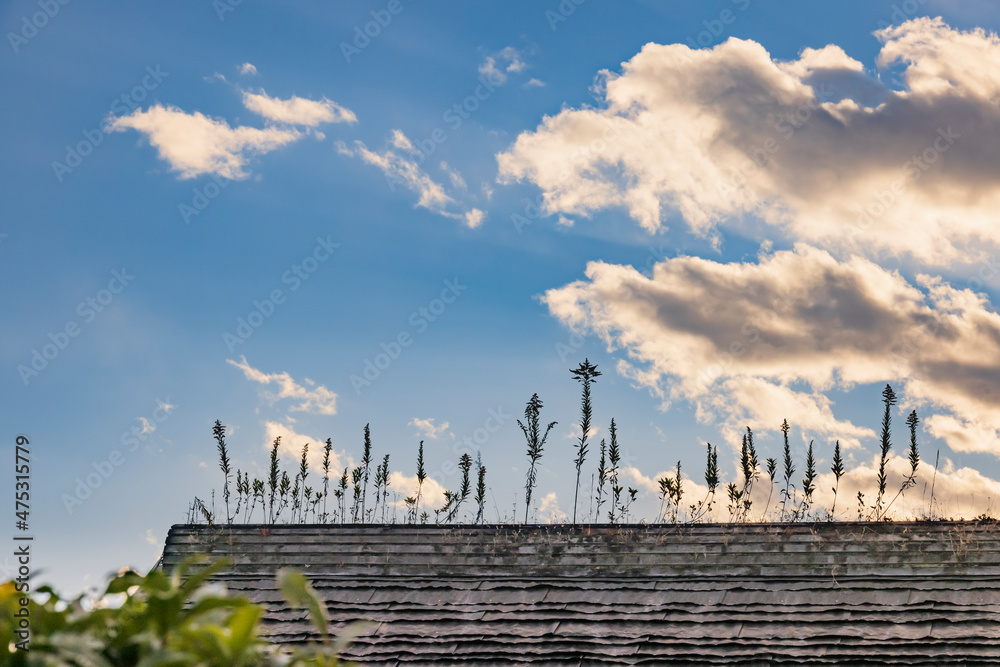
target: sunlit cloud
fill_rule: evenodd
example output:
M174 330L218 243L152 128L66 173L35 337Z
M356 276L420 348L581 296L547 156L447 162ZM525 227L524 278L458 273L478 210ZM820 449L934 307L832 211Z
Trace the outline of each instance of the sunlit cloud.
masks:
M417 208L423 208L442 216L461 221L469 228L478 228L486 217L481 209L470 207L461 212L462 205L448 193L443 185L432 178L421 166L424 156L401 130L393 129L389 142L390 147L381 151L371 150L360 140L355 141L352 148L342 141L335 142L336 151L342 155L358 158L381 171L391 191L395 191L396 186L401 186L418 195ZM448 176L454 189L463 192L468 189L460 173L448 166L444 161L439 166Z
M661 398L665 410L677 399L692 402L701 421L774 430L786 416L800 429L857 447L859 439L876 435L872 431L835 416L829 390L850 390L860 384L895 382L901 390L901 405L922 406L921 410L962 416L963 421L927 417L930 432L947 438L956 451L969 451L972 441L983 443L977 450L995 453L1000 410L1000 318L982 295L948 286L937 278L920 274L914 286L899 275L858 256L841 262L825 251L803 245L762 258L758 263L720 263L693 257L678 257L656 264L650 277L631 267L591 261L585 279L546 292L542 299L554 316L569 328L597 334L610 348L624 351L627 358L620 360L617 371ZM976 427L964 437L954 436L961 424Z
M157 149L159 157L184 179L211 174L234 180L244 179L249 175L244 168L252 157L262 155L302 138L304 134L294 129L270 127L262 129L244 126L232 127L224 120L208 117L198 112L188 113L175 107L156 104L145 110L138 109L128 116L114 118L108 126L115 131L133 129L145 135L151 145Z
M358 119L353 112L326 98L318 101L295 96L285 100L269 96L263 90L259 93L243 92L243 104L247 109L272 121L293 125L301 125L313 127L326 123L355 123Z
M307 464L313 471L322 475L323 467L325 440L318 436L299 433L292 423L284 423L273 421L265 421L264 428L263 451L270 451L276 438L280 437L279 450L279 457L294 461L300 461L304 445L308 445ZM336 479L340 477L345 467L350 467L354 465L352 458L345 451L331 448L330 457L330 486L334 485ZM311 484L316 489L323 486L321 480L319 486Z
M317 385L309 379L303 380L307 387L295 382L287 372L268 374L254 368L249 365L244 355L238 362L227 358L227 363L242 370L247 379L266 385L275 384L279 387L277 392L264 391L263 396L272 404L279 401L289 399L293 402L289 409L292 413L297 411L315 414L333 415L337 413L336 404L337 394L329 390L324 385Z
M603 106L568 108L544 118L536 130L522 133L511 147L498 155L500 182L529 181L543 190L545 214L587 216L604 209L620 208L651 234L663 229L668 217L677 213L698 234L718 240L720 227L743 230L760 221L796 239L839 251L909 255L934 265L979 261L1000 249L1000 228L994 222L1000 198L1000 162L990 158L1000 151L1000 39L982 30L958 31L936 19L920 18L875 33L884 44L878 58L879 68L901 67L901 89L890 89L836 45L805 50L793 61L777 61L757 42L732 38L711 49L693 50L682 44L648 44L616 72L601 71L597 87Z
M410 421L408 425L414 427L420 435L427 439L437 439L448 431L450 424L446 421L439 424L435 424L435 419L431 418L425 419L419 418L415 418Z
M486 57L478 69L479 74L490 81L495 85L502 85L507 82L508 74L523 72L527 66L525 62L523 53L515 47L509 46Z

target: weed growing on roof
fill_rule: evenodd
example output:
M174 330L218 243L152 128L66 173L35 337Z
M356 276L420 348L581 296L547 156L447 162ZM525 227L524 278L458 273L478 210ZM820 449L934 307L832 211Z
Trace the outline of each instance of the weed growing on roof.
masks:
M405 509L403 521L410 524L427 523L429 514L422 504L426 474L423 441L418 444L416 462L416 491L399 501L390 502L389 454L382 454L369 489L374 450L370 424L365 424L361 463L344 467L332 490L335 502L329 506L332 439L326 439L322 460L323 491L309 486L308 442L303 445L292 474L281 468L279 435L271 444L269 465L265 479L257 479L238 468L233 481L231 452L221 421L216 421L212 431L223 476L224 521L216 518L213 490L211 507L196 497L189 507L188 521L214 523L252 522L258 503L266 524L287 523L396 523L396 509ZM763 509L753 512L755 488L762 474L755 435L749 426L742 435L737 468L739 479L725 484L720 475L717 447L706 443L705 497L681 510L684 487L681 465L658 479L660 504L652 523L695 523L712 519L717 488L724 483L728 494L728 522L804 521L815 517L813 506L818 476L814 441L808 442L801 490L792 482L796 469L789 439L791 425L785 418L780 425L783 448L782 483L778 483L778 459L765 459L769 485ZM623 469L617 422L612 417L607 438L601 440L589 517L615 524L629 521L638 490L625 484L622 474L638 475L634 468ZM869 506L863 492L857 492L858 520L885 521L895 502L916 484L920 459L916 431L919 420L914 410L906 419L910 437L909 470L892 499L885 503L891 444L891 409L897 398L888 384L882 392L884 407L877 479L878 493ZM486 470L480 451L475 462L475 482L472 477L473 458L467 453L460 458L461 483L457 490L443 490L444 505L432 509L434 523L486 522ZM525 478L525 524L531 519L531 510L538 483L538 464L555 420L542 427L540 416L543 405L536 392L526 404L523 420L517 420L524 436L529 466ZM576 441L574 519L578 509L579 482L586 459L593 416L590 386L601 373L587 359L570 373L582 386L580 434ZM840 481L847 474L839 440L835 443L830 471L834 474L833 503L825 518L835 520ZM515 522L518 515L516 501L513 515L501 515L493 499L498 523ZM777 484L781 502L772 512L771 501ZM235 481L236 501L233 512L229 482ZM933 508L937 461L931 484L931 504ZM474 506L465 511L470 497Z
M554 421L548 424L543 433L541 431L539 418L543 403L536 392L528 401L524 411L525 422L517 420L526 440L529 465L525 483L525 523L528 523L532 492L536 484L536 470L537 462L541 458L544 446L550 431L558 423Z

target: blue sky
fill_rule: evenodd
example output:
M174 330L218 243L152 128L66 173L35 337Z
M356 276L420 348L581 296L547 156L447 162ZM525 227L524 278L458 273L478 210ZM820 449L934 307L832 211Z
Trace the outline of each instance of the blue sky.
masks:
M454 465L467 439L478 440L491 489L487 519L523 513L524 445L516 420L535 391L544 400L543 421L558 421L541 462L535 520L558 521L571 512L580 389L568 372L587 357L603 371L593 390L596 431L580 495L588 497L598 443L615 417L639 517L656 515L655 480L681 459L691 504L700 497L705 442L719 446L724 480L735 480L734 454L743 425L754 428L762 457L780 455L780 419L787 417L799 471L808 441L815 441L826 507L833 441L844 444L850 492L872 489L883 385L897 389L891 484L905 473L906 413L916 408L924 465L900 518L931 510L925 484L940 449L936 513L949 516L987 511L1000 491L1000 319L997 314L1000 238L990 217L997 197L998 12L988 3L924 2L764 3L748 0L683 3L524 2L200 3L118 5L46 1L4 4L3 180L7 213L0 224L3 438L32 440L32 527L41 577L76 591L123 565L151 567L170 525L184 521L188 504L222 487L210 430L216 418L227 424L234 465L262 477L269 441L281 434L289 450L330 438L340 466L358 462L364 424L370 423L377 459L389 452L400 499L412 483L417 442L424 439L434 494L459 484Z

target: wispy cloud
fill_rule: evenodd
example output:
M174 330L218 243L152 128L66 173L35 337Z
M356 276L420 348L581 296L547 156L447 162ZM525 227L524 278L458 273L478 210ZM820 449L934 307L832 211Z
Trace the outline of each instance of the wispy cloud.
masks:
M294 402L289 409L292 413L298 411L309 413L329 415L337 414L336 403L337 395L322 385L317 385L309 379L303 380L307 387L295 382L287 372L268 374L254 368L249 365L244 355L238 362L227 358L227 363L242 370L247 379L266 385L277 384L278 392L263 392L264 397L272 404L278 401L288 399Z
M355 141L352 148L342 141L334 143L339 154L359 158L364 162L377 168L382 172L391 190L398 186L402 186L418 195L417 207L426 209L436 214L462 221L470 228L477 228L485 218L485 212L471 207L461 212L461 205L448 193L443 185L432 178L421 166L423 155L401 130L394 129L389 140L390 147L380 151L371 150L360 140ZM463 191L467 189L464 180L458 172L443 162L439 164L456 188Z
M425 439L436 439L448 431L450 423L446 421L439 424L435 424L435 419L431 418L425 419L419 418L415 418L410 421L408 425L414 427Z
M326 98L318 101L295 96L285 100L269 96L262 89L259 93L243 92L243 104L247 109L272 121L293 125L313 127L326 123L356 123L357 118L354 112Z
M337 152L343 155L358 157L364 162L381 170L392 188L399 184L420 195L416 207L425 208L439 214L447 214L447 207L456 202L445 191L443 187L429 176L414 159L401 155L393 150L378 152L370 150L362 141L356 140L352 149L342 142L337 143ZM410 142L401 132L395 131L393 143L398 145Z
M239 70L241 75L246 75L257 76L257 68L251 63L247 62L242 64Z
M479 74L486 78L496 85L501 85L507 82L507 73L518 73L524 71L527 66L521 51L511 45L499 51L487 56L478 69Z

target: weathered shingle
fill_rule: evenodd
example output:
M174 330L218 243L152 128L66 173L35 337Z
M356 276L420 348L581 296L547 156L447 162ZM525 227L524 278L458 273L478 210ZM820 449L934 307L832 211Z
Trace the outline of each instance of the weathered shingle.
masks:
M279 567L301 568L325 600L337 628L364 618L375 623L350 646L347 657L365 665L606 664L766 665L779 664L1000 664L1000 534L993 524L941 523L853 523L663 526L250 526L216 527L181 525L171 528L163 556L167 568L194 552L230 557L234 565L216 578L267 607L266 630L273 642L303 642L312 636L305 612L288 608L274 586Z

